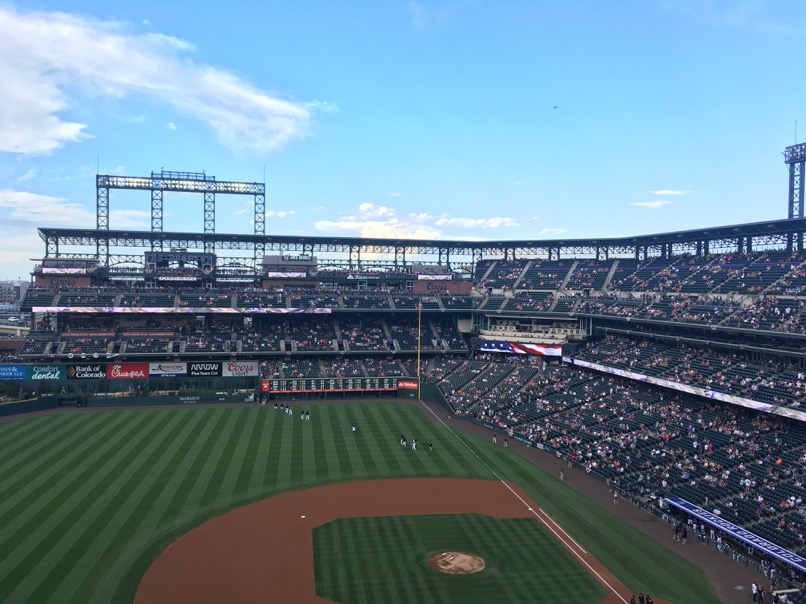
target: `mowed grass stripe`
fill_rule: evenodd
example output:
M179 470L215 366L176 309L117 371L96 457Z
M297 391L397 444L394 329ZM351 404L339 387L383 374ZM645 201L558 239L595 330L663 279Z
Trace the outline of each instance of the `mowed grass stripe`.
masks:
M126 426L126 418L121 416L109 417L106 426L93 422L91 426L99 428L89 433L85 430L77 431L78 442L71 440L61 443L52 443L52 453L59 459L51 459L51 466L36 473L41 464L35 464L34 469L21 467L10 481L14 486L3 486L3 492L8 494L0 507L0 577L8 570L7 558L20 541L25 541L33 530L40 525L38 518L41 513L47 516L52 499L57 501L72 489L74 482L92 474L97 464L103 463L111 438L116 438L120 430L135 431L137 426ZM17 480L13 479L15 475L23 475ZM26 485L19 484L19 480L24 480Z
M0 584L0 593L7 594L10 602L17 598L15 594L25 579L32 575L27 584L28 592L20 594L19 601L28 601L27 595L42 581L37 569L50 567L49 555L57 558L61 555L59 544L64 543L68 533L74 539L80 536L85 526L84 521L91 503L106 487L105 481L114 473L130 463L131 443L137 443L131 436L156 425L158 418L144 414L136 421L132 421L127 428L105 442L95 459L90 465L84 465L83 470L49 498L44 498L40 510L35 514L6 541L6 547L16 549L16 563L5 572ZM126 443L127 446L119 447L119 443Z
M250 493L259 492L264 489L265 476L267 471L267 463L272 432L282 415L282 412L273 410L271 414L265 414L263 418L262 427L257 433L252 432L258 441L254 444L255 450L255 457L253 463L253 469L246 489L246 493Z
M227 472L232 461L238 441L243 437L243 429L247 416L246 409L239 408L237 413L228 413L228 420L214 445L214 452L210 457L206 468L202 468L202 475L207 474L207 482L197 502L193 500L193 492L189 498L185 506L191 506L195 509L205 509L217 501L220 490L227 477ZM204 481L197 481L198 486Z
M160 415L160 427L148 436L148 441L142 448L130 471L125 474L125 482L118 488L110 484L110 491L105 496L105 505L94 522L95 526L87 530L87 534L93 532L103 536L81 555L76 556L71 575L57 590L66 600L85 603L90 602L93 594L98 594L100 586L114 584L116 578L109 576L108 571L117 560L136 546L136 530L125 531L124 527L139 526L147 516L153 512L152 502L156 500L156 491L152 486L158 482L162 467L169 462L169 451L180 444L176 436L187 428L186 423L187 417L183 410L170 410ZM66 558L74 559L69 552Z
M204 496L211 490L217 490L220 485L219 479L223 477L215 473L219 470L219 462L222 457L227 457L231 451L227 449L232 428L243 410L239 408L229 413L225 413L216 418L216 424L207 441L205 448L208 452L203 461L197 458L200 465L191 472L196 475L196 479L190 483L181 511L176 516L183 517L190 513L204 510L209 503L204 501ZM209 492L210 498L214 495Z
M448 595L424 567L423 572L411 573L406 563L407 559L410 564L414 563L432 549L436 549L443 544L432 544L421 535L414 533L409 517L386 517L383 521L393 529L392 534L398 536L397 542L405 555L403 564L398 564L398 571L401 575L401 580L410 582L414 597L412 601L429 603L443 601L449 601ZM391 541L388 546L394 548L395 541ZM401 602L400 597L392 601Z
M314 439L314 431L312 423L313 419L301 421L301 435L300 439L301 451L303 457L302 464L302 475L301 473L302 484L311 484L315 482L318 475L317 467L319 460L316 451L317 446Z
M293 431L295 418L292 412L283 416L279 432L273 433L267 469L267 477L269 481L265 486L285 490L291 488L291 479L293 471L292 462Z
M332 566L329 560L337 555L330 538L332 533L314 530L313 535L315 590L317 595L322 596L324 587L333 584L334 578L331 576Z
M349 480L356 475L353 471L353 462L352 457L347 449L347 438L355 439L359 433L351 434L350 429L351 423L347 421L347 413L337 406L331 407L327 406L328 426L330 433L327 437L328 441L331 445L331 453L335 453L335 458L338 463L334 478L341 480Z
M212 416L204 410L190 409L173 410L180 420L174 432L165 442L151 469L142 480L139 486L126 505L136 511L128 514L123 509L121 525L107 550L90 573L96 576L95 582L89 576L76 592L76 602L96 601L100 603L108 600L125 601L127 598L112 598L131 563L131 559L136 557L160 532L158 525L183 476L180 471L181 463ZM135 583L131 588L132 596Z
M364 577L364 581L360 581L359 588L363 588L365 595L369 597L369 601L376 602L385 602L389 600L385 597L387 591L380 582L372 580L366 580L367 578L377 576L380 567L379 562L380 556L374 555L378 553L378 549L380 545L374 538L374 533L372 530L373 518L369 522L359 523L355 523L355 528L356 542L358 546L369 554L369 568L356 559L355 567L357 571L356 577Z
M316 483L331 480L333 471L331 465L332 438L329 433L325 438L323 415L320 411L321 407L317 405L312 413L311 420L312 451L315 461L316 473L314 479Z
M398 565L393 564L391 560L395 559L400 552L399 548L395 556L378 555L372 557L375 567L374 572L388 578L388 584L378 583L378 602L388 602L394 599L404 588L400 581L400 577L398 573ZM366 547L371 548L375 551L379 548L393 547L392 541L387 538L387 528L380 518L368 518L365 524L367 535Z
M438 464L441 468L440 474L456 477L478 477L489 478L489 472L482 476L478 466L478 461L468 449L456 439L453 433L441 425L433 426L437 430L434 442L434 452L437 453ZM469 443L473 451L484 444L476 438Z
M305 454L303 440L304 419L299 418L301 407L296 407L291 418L292 420L288 434L289 440L287 446L289 457L289 474L287 478L289 487L295 489L305 484L303 479Z
M342 519L317 528L317 532L328 533L331 543L325 562L337 565L340 558L358 559L344 569L344 585L356 585L354 592L344 591L334 582L322 585L319 595L339 601L362 602L387 602L391 604L458 602L473 604L493 602L573 602L583 604L598 604L605 595L604 591L547 533L537 521L529 519L500 519L479 515L445 515L441 516L421 516ZM443 551L464 551L481 555L489 565L481 573L462 576L443 575L426 567L427 555ZM336 569L328 571L330 577L336 573Z
M336 578L335 591L336 596L335 601L340 602L351 602L350 596L355 594L350 594L350 587L348 578L351 571L349 564L342 563L342 560L346 562L345 557L340 553L334 556L334 559L339 561L335 566L334 574ZM348 527L338 526L336 532L335 542L336 546L344 544L348 544L346 555L350 557L349 546L353 542L347 533ZM329 592L325 593L329 596Z
M243 428L224 483L221 489L222 494L236 499L238 495L245 495L249 486L249 481L256 462L256 454L267 419L270 413L267 406L256 409L250 409L249 413L244 415L247 423Z
M200 477L199 473L213 451L213 444L217 440L219 433L227 418L225 410L221 408L208 408L199 411L208 418L200 434L189 443L186 455L177 468L177 472L183 476L181 483L177 485L160 521L160 525L165 526L175 521L183 508L188 497L196 482Z
M360 438L354 439L358 453L364 463L364 476L368 478L376 478L389 475L387 470L388 464L383 458L390 453L389 442L379 444L379 436L385 436L378 433L376 426L376 414L373 405L367 404L357 405L358 417L358 423L362 428Z
M400 437L405 434L400 422L390 414L386 404L375 404L372 409L371 427L376 445L376 450L383 453L383 465L378 468L384 476L394 475L401 476L412 467L406 457L404 449L400 444ZM407 447L411 446L407 442Z
M116 542L116 530L109 530L114 522L124 520L132 513L142 514L143 510L132 505L132 499L147 473L165 451L163 445L180 419L176 416L171 419L155 415L153 423L144 427L139 439L121 443L119 455L120 461L111 469L106 478L98 476L97 485L90 490L70 517L75 523L62 537L60 543L47 549L39 564L43 569L44 579L39 579L34 590L27 599L33 602L60 601L69 601L101 553L105 551Z
M337 408L338 412L342 413L346 420L346 424L349 436L343 440L349 456L355 479L361 479L368 478L372 475L368 468L375 468L374 452L370 452L367 442L369 428L364 418L363 405L344 405ZM352 424L355 421L358 428L354 434L352 431Z
M92 450L93 440L103 438L99 431L104 428L111 433L118 429L126 421L122 416L109 417L107 423L101 415L88 419L85 425L80 424L65 434L49 434L45 432L40 432L40 447L17 465L7 469L0 476L0 488L5 495L0 504L0 527L6 526L10 519L8 515L20 514L21 508L28 510L31 502L36 500L39 489L49 489L55 477L63 476L67 468L76 468L75 461Z
M278 487L277 469L280 464L282 437L285 428L291 420L290 416L281 411L278 411L279 416L275 418L270 435L268 435L267 447L265 457L264 473L260 485L261 489L273 489Z
M425 601L423 585L418 590L416 583L410 580L405 570L407 558L411 556L407 549L399 548L397 558L391 562L393 567L389 574L396 589L396 595L391 593L387 601L392 602L399 598L411 602ZM376 525L379 531L378 540L384 547L394 549L400 544L406 543L407 537L402 529L403 519L398 517L389 517L380 519ZM408 563L414 563L415 559L410 559Z
M76 425L55 416L51 415L42 418L43 422L22 422L8 421L0 423L0 441L3 455L0 461L0 476L4 474L10 469L25 463L27 457L35 458L43 453L42 444L42 436L46 435L61 439ZM75 418L80 422L80 418Z
M411 431L412 423L401 417L397 417L393 410L388 404L379 404L377 409L378 415L389 434L389 438L394 438L397 445L395 449L394 462L389 464L391 468L396 468L396 475L401 477L406 476L412 476L414 473L414 467L411 459L408 454L411 446ZM405 448L399 445L400 435L406 436L407 444Z
M379 410L380 405L364 405L363 421L366 425L366 429L363 435L363 442L367 449L367 456L371 458L373 463L372 477L384 477L396 472L399 466L395 459L399 453L399 436L395 437L395 431L388 426Z

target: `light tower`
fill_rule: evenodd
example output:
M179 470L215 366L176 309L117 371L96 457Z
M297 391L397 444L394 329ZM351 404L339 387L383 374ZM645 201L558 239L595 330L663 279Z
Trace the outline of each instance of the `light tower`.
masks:
M804 185L803 178L806 165L806 143L793 145L785 148L784 154L785 162L788 166L789 172L788 213L788 218L804 218Z

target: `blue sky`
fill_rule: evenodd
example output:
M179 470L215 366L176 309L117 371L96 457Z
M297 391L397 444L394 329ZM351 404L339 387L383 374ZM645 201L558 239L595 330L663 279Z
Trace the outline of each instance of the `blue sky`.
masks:
M33 259L45 253L36 226L95 227L95 172L143 176L159 170L204 171L222 180L262 181L266 174L267 234L477 239L564 238L623 236L786 217L787 174L780 151L794 143L798 118L806 141L805 87L800 61L806 30L801 3L731 0L537 1L433 0L366 1L176 2L101 3L76 0L0 4L0 230L0 278L28 277ZM150 195L111 192L110 228L149 228ZM166 196L164 230L202 230L202 200L196 196ZM249 198L217 197L217 232L252 233Z

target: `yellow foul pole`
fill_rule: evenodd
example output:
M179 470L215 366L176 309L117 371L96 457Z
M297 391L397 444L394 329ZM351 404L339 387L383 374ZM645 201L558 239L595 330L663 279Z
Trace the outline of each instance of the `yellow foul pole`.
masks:
M418 322L417 367L418 395L418 400L421 400L421 328L422 306L422 299L418 299Z

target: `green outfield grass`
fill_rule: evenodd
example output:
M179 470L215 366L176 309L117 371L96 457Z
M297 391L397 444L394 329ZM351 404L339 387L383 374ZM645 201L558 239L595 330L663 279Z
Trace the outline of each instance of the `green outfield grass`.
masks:
M577 604L598 604L606 595L605 590L536 519L498 519L480 515L447 515L339 519L314 529L314 551L317 594L337 602L406 604L410 603L435 604L458 602L465 604L487 604L491 602L573 602ZM479 573L461 576L443 574L430 569L427 563L429 555L446 550L474 553L485 559L485 568Z
M445 428L428 421L422 409L405 403L332 404L310 407L311 422L299 420L299 411L290 417L269 407L161 408L62 413L0 423L0 591L4 602L67 602L88 603L131 602L139 579L153 558L175 538L221 512L282 492L332 482L390 477L454 477L491 478L489 470ZM461 433L474 452L505 479L516 482L629 587L677 603L717 603L700 570L649 539L518 456L488 442ZM436 444L433 453L404 451L397 442L402 432L423 442L430 438ZM358 439L349 432L352 421L358 422Z

